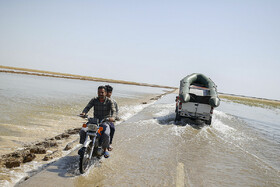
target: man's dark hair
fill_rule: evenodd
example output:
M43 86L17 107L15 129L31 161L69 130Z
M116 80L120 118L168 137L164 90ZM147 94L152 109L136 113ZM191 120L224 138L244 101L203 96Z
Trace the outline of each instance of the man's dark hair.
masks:
M105 85L106 91L108 92L112 92L113 91L113 87L109 85Z
M105 86L100 86L99 85L98 90L100 89L104 89L107 93L107 90Z

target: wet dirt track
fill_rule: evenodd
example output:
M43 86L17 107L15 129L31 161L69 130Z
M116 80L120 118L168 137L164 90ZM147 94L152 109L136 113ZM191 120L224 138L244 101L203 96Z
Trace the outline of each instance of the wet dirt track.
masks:
M214 113L212 125L210 127L202 125L198 126L174 124L174 103L169 97L173 99L172 94L163 100L149 106L131 118L117 126L113 145L114 149L109 159L103 159L101 163L96 163L85 175L80 175L78 171L78 160L77 151L65 157L18 186L75 186L79 187L86 186L280 186L279 165L275 165L280 160L273 154L267 156L261 150L266 143L251 130L245 128L242 120L217 110ZM259 140L264 142L256 144ZM271 148L277 148L273 144ZM272 162L268 157L272 157Z

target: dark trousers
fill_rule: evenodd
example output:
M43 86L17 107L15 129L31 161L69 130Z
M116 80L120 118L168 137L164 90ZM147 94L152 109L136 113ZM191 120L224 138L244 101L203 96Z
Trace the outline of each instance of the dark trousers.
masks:
M112 144L112 142L114 135L115 131L115 127L114 123L110 122L109 121L110 131L110 144Z
M110 129L111 129L110 127L110 123L108 123L106 122L101 124L99 130L97 134L99 138L99 145L104 149L109 147L110 137L111 136ZM84 128L83 127L80 131L80 142L78 143L83 144L85 142L86 136L86 129Z

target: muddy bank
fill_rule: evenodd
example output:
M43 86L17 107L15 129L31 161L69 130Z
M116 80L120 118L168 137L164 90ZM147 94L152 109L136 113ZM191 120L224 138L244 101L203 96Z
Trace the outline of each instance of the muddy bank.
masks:
M251 97L241 96L226 94L219 94L219 97L224 100L226 101L230 101L236 103L252 106L260 107L265 108L280 108L280 101L276 100L272 100L261 98L257 98Z
M1 167L11 168L18 167L22 164L33 161L36 157L38 161L41 157L43 161L47 161L59 156L58 152L60 152L64 150L69 150L73 148L74 146L73 142L67 143L67 144L63 150L59 150L59 144L63 144L62 140L69 139L70 141L70 136L76 134L78 134L81 128L77 128L73 129L69 129L65 132L58 135L57 136L45 139L44 141L31 143L28 145L26 145L21 149L11 153L2 155L0 159L0 160ZM53 150L52 153L48 153L47 150ZM38 158L38 155L42 155L40 156Z

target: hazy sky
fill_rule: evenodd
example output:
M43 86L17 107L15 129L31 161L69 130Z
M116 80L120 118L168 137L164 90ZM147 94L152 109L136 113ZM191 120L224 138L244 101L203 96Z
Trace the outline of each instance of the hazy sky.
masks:
M16 1L0 0L0 65L12 66L99 77L172 86L179 86L179 80L192 73L202 73L211 78L218 86L218 91L221 92L276 99L280 100L280 0L195 0L191 1L183 0L143 0L139 1L127 0L79 0L73 1L69 0L59 1L20 0Z

